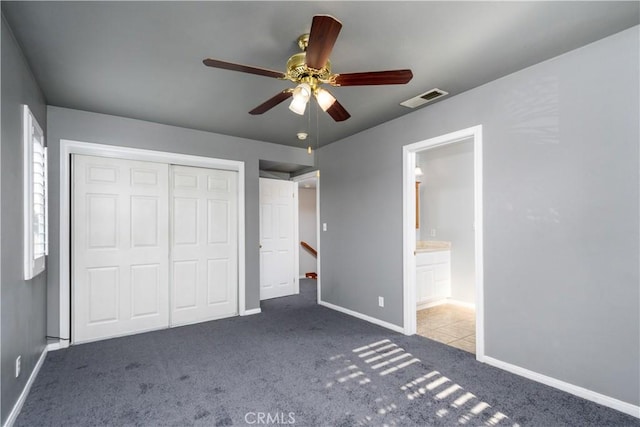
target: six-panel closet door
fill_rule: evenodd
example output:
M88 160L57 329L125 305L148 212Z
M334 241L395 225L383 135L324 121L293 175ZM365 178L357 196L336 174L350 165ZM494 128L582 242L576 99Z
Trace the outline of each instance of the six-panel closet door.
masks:
M238 224L237 203L237 172L181 166L172 166L171 173L171 325L174 326L237 315L238 252L237 243Z
M167 327L169 323L169 235L167 225L169 221L168 179L169 165L164 164L78 155L74 155L73 169L72 247L73 321L73 341L77 343Z
M73 155L72 247L72 335L74 344L236 315L238 311L238 172L171 165L159 163L78 155Z

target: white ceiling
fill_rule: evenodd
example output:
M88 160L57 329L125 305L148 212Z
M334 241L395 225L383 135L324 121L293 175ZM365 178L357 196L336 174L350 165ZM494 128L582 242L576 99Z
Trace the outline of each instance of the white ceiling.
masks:
M268 2L2 2L2 9L24 52L49 104L151 121L295 146L307 147L296 138L297 131L308 131L313 146L327 144L412 111L398 103L435 87L455 95L508 74L638 24L640 3L607 1L531 2ZM415 77L407 86L346 87L330 89L353 117L339 124L315 108L304 118L289 112L286 101L260 117L248 115L248 111L292 84L286 81L206 67L201 62L206 57L282 71L289 56L298 51L295 41L299 35L308 31L314 14L331 14L344 24L331 56L334 73L411 68Z

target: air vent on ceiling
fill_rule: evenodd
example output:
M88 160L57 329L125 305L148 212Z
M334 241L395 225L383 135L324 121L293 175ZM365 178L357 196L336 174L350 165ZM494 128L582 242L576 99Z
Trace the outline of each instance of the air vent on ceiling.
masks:
M435 88L426 92L400 103L400 105L410 108L415 108L419 106L435 100L448 94L448 92Z

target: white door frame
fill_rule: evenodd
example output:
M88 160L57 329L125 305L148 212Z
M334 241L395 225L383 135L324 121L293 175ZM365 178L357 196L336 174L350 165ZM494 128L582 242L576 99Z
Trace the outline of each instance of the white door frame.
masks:
M475 279L476 301L476 360L484 362L484 303L483 260L483 224L482 143L482 124L465 129L408 145L403 146L403 247L404 333L409 336L416 333L417 326L416 311L416 264L415 255L416 241L415 216L416 209L415 186L415 179L416 153L423 150L458 142L462 140L472 138L474 150L474 220L475 242Z
M71 154L79 154L104 157L145 161L236 171L238 172L238 299L238 309L239 315L254 314L248 312L245 308L245 204L244 199L245 185L244 162L240 161L229 160L166 152L61 139L60 144L59 174L60 190L59 281L60 300L59 305L59 335L66 335L70 329L70 290L70 242ZM73 335L70 341L60 341L60 348L66 347L73 342Z
M310 178L316 178L316 227L317 273L317 277L316 281L317 287L317 302L321 302L321 253L320 248L321 244L320 239L321 234L320 233L320 171L316 170L292 178L293 182L298 182L306 180Z

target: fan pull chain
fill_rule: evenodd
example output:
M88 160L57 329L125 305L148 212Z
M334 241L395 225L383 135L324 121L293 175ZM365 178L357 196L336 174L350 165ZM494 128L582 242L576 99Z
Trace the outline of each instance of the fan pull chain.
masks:
M319 110L320 108L318 104L316 104L316 151L318 150L319 146ZM319 159L317 158L316 157L315 162L317 167L319 168Z
M308 124L307 128L309 131L310 133L311 127L311 103L310 103L308 111ZM311 142L311 140L309 140L308 147L307 151L309 155L312 153Z

